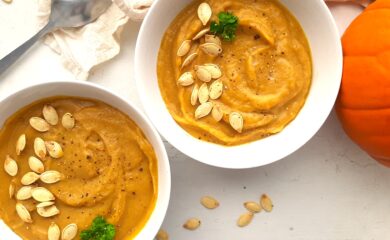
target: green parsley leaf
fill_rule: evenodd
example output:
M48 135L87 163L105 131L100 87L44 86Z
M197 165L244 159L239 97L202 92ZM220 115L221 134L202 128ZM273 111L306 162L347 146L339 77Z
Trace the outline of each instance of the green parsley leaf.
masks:
M220 12L218 15L219 23L212 21L210 27L210 32L216 35L220 35L224 41L232 41L234 40L236 36L236 32L238 25L238 17L228 12Z
M101 216L99 216L94 219L92 224L89 229L85 230L80 233L80 238L83 240L113 240L115 236L116 231L114 225L107 223L105 219Z

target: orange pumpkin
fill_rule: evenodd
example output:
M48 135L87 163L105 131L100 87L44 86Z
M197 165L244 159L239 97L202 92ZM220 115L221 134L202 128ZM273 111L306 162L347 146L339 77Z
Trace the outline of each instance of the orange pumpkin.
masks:
M359 16L355 19L346 31L342 38L343 49L344 53L344 67L341 88L336 105L336 111L344 129L348 136L370 155L375 159L387 166L390 167L390 0L378 0L372 4Z

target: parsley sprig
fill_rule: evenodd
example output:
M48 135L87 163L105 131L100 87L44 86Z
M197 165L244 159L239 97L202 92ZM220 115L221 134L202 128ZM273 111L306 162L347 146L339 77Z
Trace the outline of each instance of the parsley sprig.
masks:
M236 36L236 32L238 25L238 17L228 12L220 12L218 15L219 23L212 21L210 27L210 32L216 35L219 35L225 41L232 41L234 40Z
M83 240L113 240L115 236L116 231L114 225L107 223L105 219L101 216L99 216L94 219L92 224L89 229L85 230L81 232L80 237Z

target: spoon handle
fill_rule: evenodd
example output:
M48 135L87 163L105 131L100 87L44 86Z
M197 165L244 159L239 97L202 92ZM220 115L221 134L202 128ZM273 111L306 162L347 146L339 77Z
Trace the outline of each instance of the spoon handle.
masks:
M13 64L28 50L35 44L37 40L38 40L43 36L45 35L53 29L52 23L48 23L45 27L43 27L40 31L27 41L17 48L0 60L0 75L2 74Z

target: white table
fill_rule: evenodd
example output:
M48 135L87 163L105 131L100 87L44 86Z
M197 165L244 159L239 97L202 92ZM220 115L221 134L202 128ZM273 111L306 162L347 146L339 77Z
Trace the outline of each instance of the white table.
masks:
M381 240L390 239L390 169L381 166L371 159L350 141L343 132L333 112L326 123L310 142L294 154L276 163L256 169L235 171L210 167L194 161L180 153L167 143L166 145L172 165L172 193L170 207L163 226L174 240L230 240L249 239L282 240L290 239L305 240ZM0 97L5 96L18 89L36 82L60 80L74 80L73 76L63 69L58 56L44 45L38 45L6 75L0 78ZM108 87L127 99L140 105L134 85L132 66L135 42L140 24L131 22L126 27L123 39L123 49L119 56L97 68L90 80ZM12 5L7 6L0 1L0 58L17 46L36 31L34 14L36 1L15 0ZM261 193L269 193L275 204L274 212L267 214L263 212L256 216L250 226L240 229L235 224L237 218L244 210L242 203L248 200L257 200ZM360 9L350 6L331 6L342 33L351 20L359 13ZM212 195L221 201L221 206L215 210L205 210L199 203L199 197L208 194ZM202 226L194 232L184 230L181 226L186 219L194 216L202 219Z

